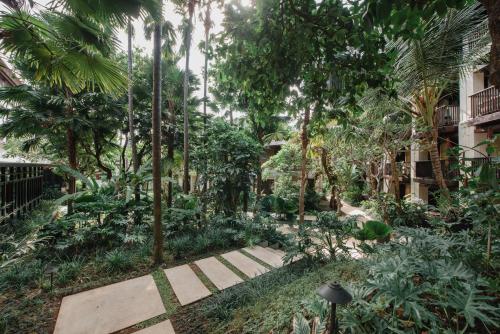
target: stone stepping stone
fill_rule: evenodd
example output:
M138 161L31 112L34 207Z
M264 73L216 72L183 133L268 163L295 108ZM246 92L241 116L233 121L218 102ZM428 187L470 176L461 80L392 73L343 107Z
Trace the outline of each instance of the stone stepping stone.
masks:
M268 248L266 248L259 246L252 246L254 247L249 247L243 248L243 250L262 261L276 268L283 267L284 263L281 256L276 253Z
M210 280L219 290L222 290L245 281L214 257L202 259L194 262L200 269Z
M221 255L222 257L251 279L258 276L269 271L270 270L255 261L244 255L238 251L232 251Z
M170 320L166 320L150 327L134 332L134 334L175 334L175 332L171 323Z
M55 327L54 334L105 334L114 332L131 326L162 314L166 312L159 292L151 275L140 277L105 286L95 289L64 297L62 301Z
M211 293L198 277L192 269L187 264L164 270L173 290L182 306L192 303L211 295Z
M317 217L313 215L304 215L304 221L316 221L317 219ZM296 219L298 222L300 219L300 218L298 215Z

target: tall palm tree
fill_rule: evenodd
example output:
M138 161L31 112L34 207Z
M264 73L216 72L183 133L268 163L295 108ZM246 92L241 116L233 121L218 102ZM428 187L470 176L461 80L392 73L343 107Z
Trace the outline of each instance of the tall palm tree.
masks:
M127 42L127 61L128 101L128 115L129 137L131 148L133 170L136 174L139 169L139 164L138 159L134 125L133 104L133 84L132 80L133 70L133 62L132 39L133 31L132 24L132 20L129 16L127 26ZM136 203L140 201L140 195L139 186L135 184L134 191Z
M401 40L394 43L393 47L398 53L395 69L397 76L400 81L399 96L410 107L407 111L413 116L417 124L423 128L423 144L430 154L431 161L437 184L445 197L449 199L449 192L441 166L438 148L438 123L436 109L445 89L449 88L451 84L457 80L462 71L475 63L479 57L476 50L466 51L464 37L485 19L484 10L476 5L471 5L462 10L451 10L442 18L436 15L427 22L424 34L419 39Z
M154 226L154 238L153 259L156 264L163 262L163 239L161 217L161 85L161 75L162 21L161 17L155 21L154 35L153 38L154 42L153 55L153 94L152 117L152 147L153 181L153 204Z
M109 29L88 18L77 17L64 13L44 11L33 15L21 9L4 13L0 18L1 49L27 65L34 74L34 79L39 82L62 92L66 99L65 117L70 121L66 129L67 137L67 150L69 166L73 169L78 169L77 150L77 141L74 126L71 120L74 115L74 108L72 104L72 96L86 89L92 89L97 86L101 91L116 93L122 91L125 85L125 79L121 69L108 57L116 44L116 40L110 35ZM69 194L74 193L76 185L74 177L70 177L69 184ZM72 210L71 201L67 209Z
M183 101L184 129L183 148L183 169L184 173L183 178L183 193L188 194L190 189L189 170L189 125L188 108L189 86L189 67L190 53L191 41L193 26L193 18L196 0L188 0L187 7L188 5L188 20L184 38L185 58L184 88Z

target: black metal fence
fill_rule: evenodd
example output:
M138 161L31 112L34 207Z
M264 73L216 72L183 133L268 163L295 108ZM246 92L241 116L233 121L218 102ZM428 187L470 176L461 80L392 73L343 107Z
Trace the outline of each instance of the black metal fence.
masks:
M0 222L16 217L33 209L38 205L46 188L51 187L59 187L62 183L62 178L52 173L50 166L45 164L15 163L0 163Z

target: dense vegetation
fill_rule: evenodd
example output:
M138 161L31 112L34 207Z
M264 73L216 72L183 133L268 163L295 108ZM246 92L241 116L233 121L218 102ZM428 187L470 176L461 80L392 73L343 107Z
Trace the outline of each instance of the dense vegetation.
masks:
M65 188L47 191L38 209L0 222L0 333L51 332L62 296L152 272L163 296L173 294L160 269L262 242L286 250L285 261L300 260L185 308L172 304L167 312L179 333L290 333L325 333L329 307L315 295L315 289L327 280L339 280L353 294L353 302L339 311L341 333L489 333L499 329L499 226L498 158L475 169L460 159L453 167L460 189L448 189L439 159L436 106L455 87L463 72L490 59L491 73L498 76L497 44L498 22L478 34L476 51L464 47L464 39L499 12L490 2L456 1L350 1L287 1L259 0L246 7L239 0L226 3L187 0L172 2L184 20L178 29L164 19L161 1L64 0L37 7L21 1L5 1L0 17L0 45L23 84L0 88L1 136L7 138L7 153L34 161L51 161L54 172L65 178ZM429 152L438 189L435 206L413 201L401 195L397 154L413 144ZM201 79L189 69L194 16L203 12L205 69ZM153 55L132 46L133 20L144 23L145 36L154 40ZM346 202L361 207L375 219L362 224L355 218L342 216L342 205ZM211 13L217 4L224 13L223 32L211 35ZM128 32L127 54L120 51L117 34L120 29ZM494 138L481 143L487 153L495 156ZM458 157L464 148L456 146L449 154ZM384 180L385 165L390 165L391 177ZM286 225L294 235L278 232ZM203 99L194 93L203 86ZM306 213L316 215L316 220L306 219Z

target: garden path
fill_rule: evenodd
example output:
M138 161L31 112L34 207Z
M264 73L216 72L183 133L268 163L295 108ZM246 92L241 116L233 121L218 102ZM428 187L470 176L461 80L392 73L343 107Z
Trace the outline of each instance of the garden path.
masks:
M63 298L55 328L54 334L106 334L121 330L155 317L164 314L166 310L157 287L151 275L147 275L139 278L132 279L72 295ZM204 277L220 291L284 265L282 258L285 254L283 251L261 246L254 246L241 249L222 254L220 258L212 257L196 261L191 264L187 264L164 270L167 279L179 302L183 306L198 301L211 295L211 291L203 281ZM141 334L174 333L172 325L168 320L136 332ZM359 208L343 203L342 212L347 215L358 216L361 223L372 218ZM284 225L278 229L285 233L296 233L296 228ZM358 253L354 251L351 256L360 257ZM354 240L347 240L354 246ZM308 216L307 219L314 219L314 216ZM199 268L198 272L191 268Z
M151 275L147 275L142 277L136 278L71 295L63 298L56 323L54 334L107 334L121 330L166 313L159 291ZM221 260L211 257L164 270L165 275L177 299L182 306L198 301L212 294L202 279L208 279L217 289L222 290L284 265L282 258L285 254L283 251L261 246L255 246L233 251L221 255ZM172 323L168 320L135 332L141 334L175 334ZM200 268L199 272L191 268ZM241 273L235 273L234 267ZM242 272L246 276L240 278Z

